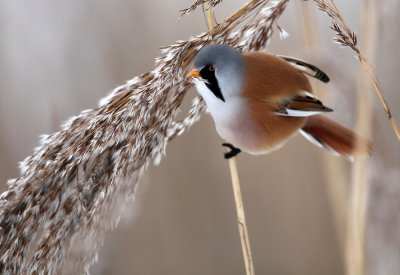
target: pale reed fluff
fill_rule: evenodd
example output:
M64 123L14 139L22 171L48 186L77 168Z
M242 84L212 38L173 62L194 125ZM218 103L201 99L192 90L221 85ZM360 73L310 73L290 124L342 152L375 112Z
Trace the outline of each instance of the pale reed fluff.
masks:
M114 90L111 94L101 101L97 108L84 111L64 124L59 132L42 137L40 146L36 148L33 155L25 159L21 166L21 176L9 181L9 189L0 196L0 274L56 274L67 255L72 258L76 267L75 273L88 272L107 231L118 224L121 197L123 202L132 197L138 181L151 160L159 161L164 154L167 142L184 131L199 119L201 112L205 110L205 103L197 97L188 115L183 121L174 122L173 118L191 84L186 81L187 68L198 49L209 43L213 38L215 42L225 43L244 51L258 50L264 47L272 34L272 30L279 16L283 13L288 1L252 0L214 29L211 33L205 33L186 41L180 41L176 44L163 49L163 57L157 58L155 70L135 78ZM197 1L192 10L205 1ZM214 6L222 1L213 1Z

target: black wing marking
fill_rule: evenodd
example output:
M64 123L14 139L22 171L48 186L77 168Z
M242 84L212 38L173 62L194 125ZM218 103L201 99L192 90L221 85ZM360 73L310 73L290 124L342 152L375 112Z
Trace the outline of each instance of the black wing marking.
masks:
M278 55L278 56L286 61L303 73L304 73L313 77L325 83L329 82L329 78L327 74L317 67L302 60L291 57Z
M276 111L276 114L283 116L301 117L305 117L314 115L320 113L326 112L330 112L334 111L331 108L324 106L322 102L314 97L311 93L307 92L302 93L294 96L290 98L286 99L282 102L282 108Z

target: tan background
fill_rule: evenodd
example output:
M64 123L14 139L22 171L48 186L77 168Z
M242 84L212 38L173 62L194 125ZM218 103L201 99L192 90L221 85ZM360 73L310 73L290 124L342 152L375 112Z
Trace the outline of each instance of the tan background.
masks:
M99 99L104 96L113 88L136 75L152 69L154 57L159 55L158 46L170 44L179 39L186 39L206 29L202 13L198 11L177 23L178 10L189 6L192 1L123 0L117 1L54 1L46 0L28 1L14 0L0 2L0 174L1 190L5 189L6 179L18 176L17 163L30 154L38 142L38 135L56 131L61 122L84 109L95 107ZM143 178L134 203L130 203L117 230L109 234L99 257L99 263L92 268L94 274L244 274L227 162L222 157L222 141L216 133L211 118L206 115L190 131L172 142L168 148L167 155L159 167L152 167ZM257 274L344 274L343 251L347 192L351 175L351 163L330 156L301 138L296 137L279 151L266 156L258 157L241 154L238 161L249 231ZM396 140L375 96L373 96L375 153L367 171L370 181L367 238L368 242L367 265L370 274L400 274L399 166L400 162L400 145ZM329 20L314 8L312 13L317 14L315 28L304 27L304 14L299 1L293 0L279 24L291 34L284 42L275 35L269 51L307 59L326 70L331 77L330 93L321 94L328 106L336 110L332 117L350 127L354 128L355 102L359 66L350 49L341 49L330 42L333 34L329 27ZM392 107L394 114L400 121L398 81L400 58L398 51L398 33L400 4L395 0L384 0L377 8L377 28L375 64L378 77ZM352 29L361 35L362 1L337 0L338 4ZM224 2L216 11L219 22L244 2L237 0ZM319 50L310 50L305 34L320 38ZM333 162L339 169L339 174L326 165ZM373 94L367 90L362 93Z

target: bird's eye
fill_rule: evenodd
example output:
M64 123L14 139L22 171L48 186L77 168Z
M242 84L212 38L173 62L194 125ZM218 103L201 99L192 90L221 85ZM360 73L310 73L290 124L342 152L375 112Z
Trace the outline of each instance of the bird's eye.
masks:
M215 71L215 65L209 65L208 69L210 70L208 71Z

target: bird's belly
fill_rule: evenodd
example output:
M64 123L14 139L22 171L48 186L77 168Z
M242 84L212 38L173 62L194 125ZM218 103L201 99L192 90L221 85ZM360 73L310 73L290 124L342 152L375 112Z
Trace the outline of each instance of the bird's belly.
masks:
M219 123L215 120L217 131L222 138L241 150L255 155L268 153L276 150L283 146L293 135L297 133L304 123L304 118L288 118L271 116L268 126L250 119L244 115L235 117L238 119L233 120L229 123Z
M219 135L225 140L243 151L253 154L262 154L270 151L265 141L264 135L263 131L252 122L248 120L241 119L229 124L220 124L216 123L216 128Z

